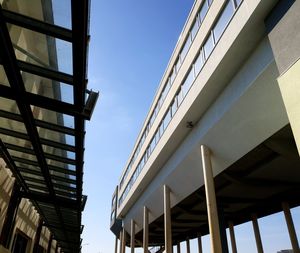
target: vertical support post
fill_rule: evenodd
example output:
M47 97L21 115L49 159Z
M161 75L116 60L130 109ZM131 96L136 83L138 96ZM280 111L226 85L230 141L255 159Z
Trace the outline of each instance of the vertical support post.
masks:
M201 235L198 235L198 253L202 253L203 252L202 249L202 244Z
M122 250L123 246L122 248L123 240L123 232L121 229L119 236L120 244L119 253L122 253Z
M232 253L237 253L236 239L235 238L234 225L232 221L230 221L229 224L229 229L231 241L232 251Z
M122 239L122 249L121 253L125 253L126 251L126 231L124 227L123 226Z
M186 252L189 253L190 253L190 243L189 239L186 239Z
M131 245L131 253L134 253L135 249L135 223L133 219L131 219L131 236L130 240L131 239L130 243Z
M180 243L179 241L177 244L177 253L180 253L181 252Z
M53 234L51 233L48 243L47 249L47 253L50 253L51 251L53 238Z
M143 251L144 253L148 253L148 249L149 235L149 212L147 207L145 206L144 205L143 220Z
M219 228L220 229L218 216L218 212L217 208L215 191L213 175L209 149L205 146L201 144L201 152L203 172L204 178L206 197L207 208L208 214L209 229L211 237L210 236L211 247L212 253L218 253L222 252L222 247Z
M21 200L20 193L20 187L15 180L14 184L9 202L4 222L2 230L0 236L0 245L7 249L9 248L15 223L16 218L19 205Z
M264 251L263 252L263 247L261 238L260 234L259 227L257 219L257 216L256 215L252 215L252 221L255 237L256 242L257 250L258 253L263 253Z
M164 225L165 243L165 252L168 253L172 253L172 240L171 221L171 217L170 198L170 190L168 186L166 185L164 185Z
M113 252L118 253L118 238L119 237L115 236L115 251Z
M34 244L33 253L38 253L39 251L39 245L41 233L43 225L43 221L41 217L39 220L39 221L37 229L35 236L35 240Z
M286 221L287 226L290 238L293 250L294 253L300 253L298 241L296 234L294 225L290 210L289 204L287 202L283 202L282 205L282 209L283 207L284 214Z

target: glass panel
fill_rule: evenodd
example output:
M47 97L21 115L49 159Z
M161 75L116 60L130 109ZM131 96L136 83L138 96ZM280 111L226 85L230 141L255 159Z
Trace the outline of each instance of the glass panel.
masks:
M13 156L29 160L37 162L37 160L36 156L22 152L17 151L13 150L9 150L10 155Z
M53 111L39 107L35 106L31 106L34 118L40 120L59 125L68 127L70 128L74 128L74 117L69 115L64 114Z
M204 64L204 58L203 51L202 49L196 60L194 64L195 68L195 75L197 76L202 68Z
M20 133L24 133L27 134L27 131L25 127L24 123L17 121L4 118L0 118L0 124L1 128L7 129L8 130L12 130Z
M48 139L52 141L58 142L64 144L66 144L74 146L75 144L75 136L68 135L63 133L47 129L39 127L38 128L38 133L40 138Z
M9 82L6 75L4 68L1 64L0 67L0 83L1 85L10 86L9 83Z
M50 159L46 159L48 165L50 165L61 168L67 169L73 171L75 170L75 165L68 164L61 162Z
M175 63L175 67L177 74L181 66L181 60L180 56L177 60L177 62Z
M170 81L172 85L174 81L176 76L175 68L173 68L172 75L171 73L170 80Z
M43 151L46 153L51 154L65 158L67 158L75 160L75 153L70 151L62 150L64 149L54 148L54 147L42 144Z
M198 14L191 30L191 38L193 41L198 31L199 27L199 16Z
M15 162L15 163L18 168L22 168L27 169L41 173L41 171L39 167L23 163L17 162Z
M16 101L8 99L1 97L0 98L0 108L1 110L17 114L20 114L18 107L16 103Z
M29 73L22 71L24 72L21 72L24 84L25 84L26 91L31 93L36 94L50 98L69 103L73 104L73 87L70 85L60 82L43 77Z
M182 89L180 89L178 95L177 93L177 98L178 106L180 106L180 105L183 100L183 94Z
M235 0L236 4L236 6L239 6L241 4L242 0Z
M8 28L10 35L15 51L17 59L54 70L58 70L65 73L72 74L73 70L72 66L72 44L68 42L49 36L24 28L14 25L8 23Z
M201 23L202 23L205 17L209 7L208 5L208 1L206 0L205 1L202 6L200 12L200 19Z
M204 45L205 59L209 59L208 58L210 55L214 47L214 43L212 34L210 34L210 35L207 39Z
M182 60L184 60L187 53L191 44L191 38L189 34L187 39L188 40L186 40L181 52L181 56Z
M2 0L2 8L24 15L43 21L47 23L53 24L70 29L71 29L71 0L32 0L28 1L20 0Z
M43 181L42 184L44 182L44 178L41 176L39 176L37 175L24 172L21 171L21 175L24 177L35 179ZM26 179L26 181L28 181L31 179Z
M171 119L171 110L169 109L166 114L163 120L163 125L164 123L165 129L167 127Z
M178 107L177 106L177 100L175 96L175 100L174 98L172 105L171 106L171 112L173 118L176 112Z
M185 96L189 90L192 85L192 84L194 80L193 69L191 69L182 86L183 96L184 98Z
M217 42L221 36L226 27L230 20L234 12L234 7L232 1L229 1L224 9L217 22L213 30L215 38L216 43Z
M32 149L32 147L31 142L26 140L10 136L1 134L0 135L1 140L5 143L7 143L15 145L22 147L29 148L27 149Z
M47 193L47 189L45 187L45 190L39 189L33 186L29 186L29 189L34 192L45 193ZM35 184L31 182L30 184Z
M29 183L31 185L38 186L45 189L46 191L47 189L47 188L45 184L45 182L35 182L27 180L26 179L27 183Z

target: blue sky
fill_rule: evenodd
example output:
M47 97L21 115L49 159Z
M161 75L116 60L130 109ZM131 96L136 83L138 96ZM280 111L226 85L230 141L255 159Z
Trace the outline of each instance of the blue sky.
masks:
M88 201L83 216L83 223L85 227L83 235L83 253L109 253L114 251L114 236L109 229L109 223L111 204L111 197L123 169L151 104L152 100L189 12L193 4L193 0L153 0L149 1L139 0L116 1L92 0L91 13L91 39L89 51L89 88L100 92L100 97L92 118L86 125L84 187L84 194L88 195ZM272 253L279 249L290 248L287 231L282 213L259 221L266 253ZM238 249L245 253L255 252L254 236L250 223L236 227L236 233ZM203 240L204 252L209 252L209 239L207 235ZM300 217L300 210L293 210L294 218ZM300 228L300 220L295 218L296 228ZM196 249L196 241L191 241L192 249ZM183 244L181 251L185 252Z

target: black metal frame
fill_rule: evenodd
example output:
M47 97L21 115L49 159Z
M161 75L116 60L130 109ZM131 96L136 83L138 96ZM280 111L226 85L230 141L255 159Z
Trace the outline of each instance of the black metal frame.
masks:
M98 97L98 93L88 92L89 97L86 104L87 66L89 11L89 0L71 1L72 23L72 30L67 29L6 10L0 6L0 62L3 66L10 85L9 87L0 84L0 97L14 100L19 108L20 114L0 110L0 118L13 121L24 123L27 134L11 129L3 128L0 124L0 133L6 135L29 141L33 149L6 142L0 141L0 147L1 155L16 178L18 183L21 187L21 197L30 199L42 217L46 226L50 229L53 236L64 252L80 252L80 235L82 231L81 216L87 197L82 195L83 171L83 161L85 126L83 121L90 119L93 109ZM12 43L6 23L12 24L72 43L73 49L73 75L64 73L18 60L15 54L16 45ZM20 72L23 71L60 82L66 83L73 86L74 103L70 104L40 95L27 92ZM34 118L31 106L35 106L55 112L73 116L75 124L74 128L59 125ZM75 136L75 146L39 137L38 127L43 128L67 135ZM69 151L75 153L75 159L44 151L43 145L60 150L65 154ZM25 155L31 155L36 157L36 162L23 157L19 157L9 154L13 151L20 152ZM50 164L47 159L64 164L62 167ZM75 170L68 169L70 165L75 166ZM60 176L56 173L64 173L65 177ZM38 169L33 170L31 166Z

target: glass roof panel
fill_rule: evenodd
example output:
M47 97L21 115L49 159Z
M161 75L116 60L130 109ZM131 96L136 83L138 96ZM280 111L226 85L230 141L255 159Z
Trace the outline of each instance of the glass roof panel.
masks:
M4 68L0 63L0 83L1 85L10 86L9 83L8 79L5 72Z
M0 135L1 140L5 143L7 143L15 145L22 147L29 148L27 149L32 149L32 146L30 141L22 139L7 135L1 134Z
M32 111L35 119L42 120L50 123L68 127L70 128L74 128L74 117L69 115L64 114L53 111L39 107L35 106L31 106Z
M37 162L37 160L36 156L22 152L17 151L13 150L9 150L10 155L13 156L18 157L20 158L29 160Z
M39 167L28 164L23 163L19 162L16 161L15 163L18 168L22 168L31 170L37 172L41 173L41 171Z
M72 104L74 103L73 90L73 86L71 85L60 82L43 77L26 72L22 71L21 73L25 87L26 91L31 93L36 94L43 96L61 101ZM1 68L0 70L0 75L1 73Z
M42 183L44 182L44 178L41 176L37 176L39 175L32 174L25 172L23 172L21 171L22 176L28 178L30 178L34 180L34 179L38 180L43 181ZM29 179L25 179L28 181L29 180L31 182Z
M46 153L51 154L62 157L63 158L67 158L75 160L75 153L70 151L62 150L64 149L54 148L54 147L42 144L43 151Z
M64 144L66 144L74 146L75 144L75 137L70 135L64 134L63 133L51 130L39 127L38 128L39 137L42 138L47 139Z
M71 170L75 169L75 166L73 165L68 164L61 162L50 159L46 159L48 165L50 165L61 168Z
M1 97L0 98L0 108L1 110L17 114L20 114L20 112L17 105L16 101L8 99Z
M32 0L28 1L20 0L2 0L2 8L36 19L43 21L50 24L54 24L71 30L72 25L71 24L71 0Z
M17 59L57 71L60 71L65 73L72 74L73 73L72 54L72 43L60 40L50 36L40 33L18 26L12 24L8 24L8 28Z
M4 118L0 118L0 127L8 130L12 130L20 133L24 133L27 134L27 131L23 122L21 122Z

